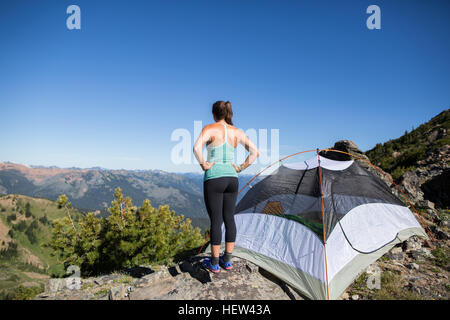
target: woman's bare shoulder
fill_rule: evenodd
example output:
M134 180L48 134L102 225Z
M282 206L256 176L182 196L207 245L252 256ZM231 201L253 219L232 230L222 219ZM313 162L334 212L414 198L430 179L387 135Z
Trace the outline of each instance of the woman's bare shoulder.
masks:
M240 129L236 127L230 125L229 127L230 127L235 135L240 135L238 136L244 135L244 132Z
M212 124L205 125L202 130L204 131L212 129L215 129L216 127L216 123L210 123Z

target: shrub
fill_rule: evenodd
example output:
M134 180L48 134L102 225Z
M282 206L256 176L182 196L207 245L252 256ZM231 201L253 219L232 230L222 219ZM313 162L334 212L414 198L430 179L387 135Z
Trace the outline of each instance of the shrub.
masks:
M434 264L447 270L448 272L450 269L450 249L447 247L436 247L432 252L434 258L433 260Z
M32 300L35 296L44 291L44 287L41 285L42 286L26 287L20 286L8 292L1 294L0 295L1 299L4 300Z
M25 215L27 218L32 216L31 207L30 203L28 202L27 201L25 208Z
M16 231L18 231L23 232L27 227L27 223L23 220L18 223L14 225L13 226L12 228Z
M381 276L381 290L374 290L373 294L370 299L379 300L421 300L422 297L408 288L403 285L405 285L404 281L401 276L390 271L384 271Z
M45 216L40 217L39 220L41 223L45 225L45 224L49 224L49 221L46 214L43 215Z
M203 239L198 228L193 229L190 219L185 219L183 215L175 215L174 211L169 210L169 205L161 206L157 209L153 208L149 200L145 199L141 208L133 206L131 199L123 196L121 189L117 188L114 193L114 201L109 209L110 215L106 218L98 218L91 212L74 225L69 215L63 219L54 221L51 240L47 245L53 249L55 254L64 262L65 266L78 265L83 274L95 274L135 266L139 264L169 263L175 255L201 245ZM61 208L67 205L67 197L62 197L60 203Z
M17 219L17 215L14 213L13 213L7 216L7 222L10 223L13 221L15 221Z
M38 240L36 235L34 231L34 228L31 228L31 224L30 227L27 228L25 232L25 234L30 242L31 244L35 244Z
M18 256L18 248L17 243L16 243L12 241L10 243L9 241L8 247L5 249L0 250L0 259L9 259L14 258Z

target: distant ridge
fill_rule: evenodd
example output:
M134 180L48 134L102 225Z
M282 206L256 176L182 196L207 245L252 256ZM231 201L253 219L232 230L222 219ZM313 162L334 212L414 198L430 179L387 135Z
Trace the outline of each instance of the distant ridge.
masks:
M37 166L27 166L8 162L0 163L0 195L7 194L21 194L36 197L41 197L56 200L60 194L65 193L71 200L74 206L83 210L100 210L103 214L107 214L106 209L112 201L113 190L117 187L121 187L125 195L131 197L136 205L141 205L143 200L147 198L151 200L153 206L167 205L178 214L182 214L193 219L194 224L204 228L208 219L203 201L202 186L188 178L176 173L170 173L160 170L113 170L97 167L84 169L80 168L61 168L54 166L49 167Z

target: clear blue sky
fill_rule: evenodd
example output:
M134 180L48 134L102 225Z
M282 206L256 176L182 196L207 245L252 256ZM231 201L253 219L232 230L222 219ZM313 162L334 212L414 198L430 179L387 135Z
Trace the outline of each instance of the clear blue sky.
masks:
M352 139L365 151L378 143L396 137L428 120L450 105L450 1L391 0L387 1L220 0L101 1L95 0L2 0L0 4L0 161L10 161L24 164L135 169L159 169L171 171L195 171L197 166L177 166L170 162L170 153L175 144L169 139L175 128L187 128L193 135L193 120L211 121L211 103L219 99L230 100L233 105L236 125L244 129L253 128L280 129L280 156L306 149L331 146L338 139ZM81 7L82 30L67 30L66 25L66 7L75 3ZM381 30L368 30L366 8L373 3L381 7Z

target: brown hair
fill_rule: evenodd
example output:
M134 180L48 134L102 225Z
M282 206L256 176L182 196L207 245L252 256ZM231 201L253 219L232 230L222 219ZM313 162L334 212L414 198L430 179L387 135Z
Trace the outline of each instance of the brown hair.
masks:
M233 115L232 107L230 102L229 101L223 102L225 101L217 101L213 104L212 108L212 112L216 120L219 120L224 119L227 124L232 125L233 125L232 119Z

